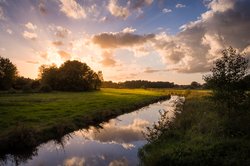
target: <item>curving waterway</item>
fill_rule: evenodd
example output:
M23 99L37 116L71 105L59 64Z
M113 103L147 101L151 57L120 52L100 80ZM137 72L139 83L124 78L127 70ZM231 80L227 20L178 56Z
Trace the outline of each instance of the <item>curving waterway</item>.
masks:
M174 115L176 104L181 98L177 96L171 96L172 99L161 102L155 103L137 110L131 113L121 115L114 119L112 119L107 122L101 123L99 127L92 126L88 129L82 129L69 134L63 137L62 141L59 143L55 141L50 141L40 145L34 153L28 157L25 158L8 155L4 161L0 162L0 164L9 166L16 165L32 166L39 165L60 166L67 165L65 166L82 165L97 166L132 165L136 165L139 163L139 159L137 155L138 149L147 143L142 132L148 127L152 126L152 124L160 118L159 110L167 110L168 112L167 116L171 119Z

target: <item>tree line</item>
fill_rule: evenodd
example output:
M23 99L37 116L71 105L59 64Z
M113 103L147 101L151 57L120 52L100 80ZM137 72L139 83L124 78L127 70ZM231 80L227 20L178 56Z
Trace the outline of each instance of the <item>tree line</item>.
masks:
M187 85L180 85L173 83L175 82L161 81L156 81L138 80L131 80L133 81L118 82L118 83L110 81L104 81L101 86L101 87L106 88L132 88L130 89L139 88L167 88L184 89L205 89L207 88L206 84L201 84L195 81L191 82L191 84Z
M44 92L48 92L52 90L67 91L83 91L96 90L100 89L101 83L103 79L102 76L102 72L100 71L96 73L85 63L80 62L75 60L71 61L66 61L59 67L53 64L51 65L42 65L39 69L39 75L38 79L32 79L23 77L18 75L17 67L7 58L0 57L0 90L8 90L13 93L17 90L21 90L25 92L35 92L39 91Z

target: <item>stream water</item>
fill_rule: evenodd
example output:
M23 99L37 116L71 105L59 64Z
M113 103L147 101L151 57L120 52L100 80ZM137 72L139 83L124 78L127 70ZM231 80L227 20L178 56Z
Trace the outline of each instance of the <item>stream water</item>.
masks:
M130 113L119 116L116 118L100 124L101 127L96 127L92 126L88 129L82 129L69 134L63 137L62 142L58 143L52 140L39 146L34 154L24 159L9 155L3 163L5 165L23 165L28 166L41 165L62 166L83 165L98 166L103 165L107 166L122 165L136 165L139 163L139 159L137 155L139 148L140 148L147 143L143 134L147 126L152 126L153 123L157 121L160 115L158 110L168 110L168 117L173 117L176 104L176 101L180 98L177 96L172 96L170 100L165 101L152 104Z

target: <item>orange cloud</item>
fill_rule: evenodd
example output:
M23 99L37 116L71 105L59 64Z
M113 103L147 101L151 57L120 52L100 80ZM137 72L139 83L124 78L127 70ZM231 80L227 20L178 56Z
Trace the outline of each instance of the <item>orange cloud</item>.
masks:
M62 50L61 50L59 51L58 52L58 53L62 59L66 60L70 59L71 55L68 53Z

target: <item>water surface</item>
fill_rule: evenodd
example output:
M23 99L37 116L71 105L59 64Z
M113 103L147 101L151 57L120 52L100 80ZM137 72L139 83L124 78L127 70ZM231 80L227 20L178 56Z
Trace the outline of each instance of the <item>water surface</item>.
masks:
M95 166L105 165L109 166L118 165L136 165L140 162L137 156L138 149L147 143L142 133L146 128L148 126L153 126L151 125L159 119L159 110L168 110L168 116L170 117L174 116L174 112L175 102L178 97L173 95L170 100L165 101L152 104L130 113L119 116L116 118L100 124L100 127L96 127L92 126L88 129L82 129L64 136L61 143L57 143L53 140L39 146L34 154L27 159L22 159L9 155L3 165L23 165L27 166L42 165L47 165L60 166L65 165L69 166L74 165L86 165Z

